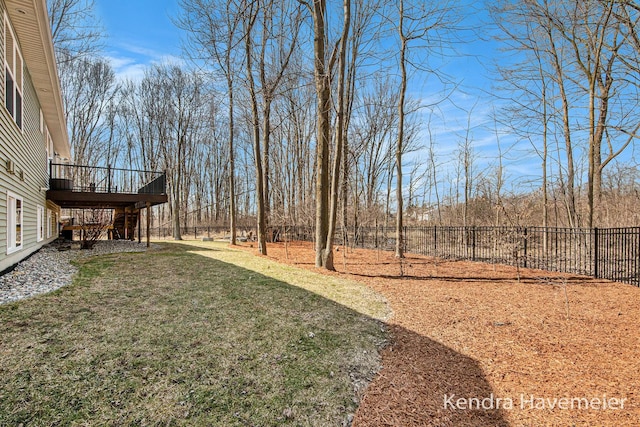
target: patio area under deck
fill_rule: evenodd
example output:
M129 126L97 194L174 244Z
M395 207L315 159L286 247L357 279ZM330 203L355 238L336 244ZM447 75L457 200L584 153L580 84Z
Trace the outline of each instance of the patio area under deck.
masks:
M50 168L50 178L49 189L46 194L47 199L64 209L111 209L115 210L113 229L117 230L118 224L122 229L118 237L128 239L133 238L136 221L138 226L138 236L140 236L140 210L147 208L147 230L150 226L150 207L168 202L166 190L166 175L162 173L149 171L124 169L107 167L94 167L51 163ZM118 215L124 216L118 220Z

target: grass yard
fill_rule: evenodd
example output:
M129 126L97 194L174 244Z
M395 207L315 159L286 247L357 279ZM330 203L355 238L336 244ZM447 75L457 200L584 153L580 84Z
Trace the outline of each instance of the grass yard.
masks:
M327 277L227 248L223 243L164 243L160 249L142 253L113 254L81 261L73 284L50 294L0 306L0 425L207 425L230 426L311 425L318 426L341 425L355 410L363 386L381 366L377 350L386 341L386 333L380 321L389 315L385 300L363 285L337 277Z

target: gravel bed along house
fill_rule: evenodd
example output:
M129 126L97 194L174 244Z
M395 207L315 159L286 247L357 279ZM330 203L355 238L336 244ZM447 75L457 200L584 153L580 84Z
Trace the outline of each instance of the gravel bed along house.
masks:
M0 277L0 304L6 303L45 293L50 292L71 283L72 277L78 269L69 262L73 260L91 256L122 252L138 252L146 250L146 243L138 243L133 241L113 240L111 241L99 241L91 250L59 250L57 245L51 244L43 246L40 250L21 262L13 269Z

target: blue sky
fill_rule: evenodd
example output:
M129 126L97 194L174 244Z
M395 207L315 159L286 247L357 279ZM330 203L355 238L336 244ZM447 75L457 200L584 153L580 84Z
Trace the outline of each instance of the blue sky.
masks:
M176 0L95 0L97 18L104 26L107 37L106 41L105 54L111 61L119 77L137 79L141 77L145 66L153 62L172 61L180 61L181 48L180 32L170 20L180 12Z
M469 110L473 110L471 121L473 145L476 152L477 171L486 169L496 162L497 153L496 140L491 117L494 109L489 93L492 88L489 69L483 64L489 64L499 52L494 42L477 40L473 42L460 44L458 48L460 55L449 59L446 68L461 84L460 89L452 95L451 102L440 105L431 118L432 126L440 158L442 179L446 179L446 170L451 174L452 164L451 159L457 143L465 135ZM102 24L107 35L105 53L120 78L141 79L145 66L155 62L181 62L181 32L170 20L180 12L177 0L95 0L97 18ZM513 162L508 162L505 169L508 175L516 176L532 174L539 175L539 160L528 153L515 153ZM433 96L429 82L423 83L416 81L410 89L412 97L425 100ZM483 26L484 13L468 13L465 27L471 28ZM423 152L411 154L407 159L408 163L426 161L426 156ZM503 151L514 142L502 136ZM429 113L425 110L423 118L425 128ZM426 130L422 138L427 141Z

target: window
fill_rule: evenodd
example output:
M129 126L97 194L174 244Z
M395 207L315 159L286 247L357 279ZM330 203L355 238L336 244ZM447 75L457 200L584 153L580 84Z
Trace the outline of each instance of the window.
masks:
M47 238L48 238L52 237L53 227L52 223L53 219L52 211L51 209L47 209Z
M47 165L50 163L53 158L54 154L53 143L52 139L47 127L45 125L44 129L44 133L45 147L47 159Z
M23 199L12 192L7 192L7 254L12 253L22 249L23 235L23 231L22 227L23 221Z
M4 19L5 61L5 105L8 111L20 129L22 129L23 101L23 60L17 42L15 35L5 12Z
M37 241L39 242L43 240L44 240L45 232L44 211L44 207L38 205L37 208Z

